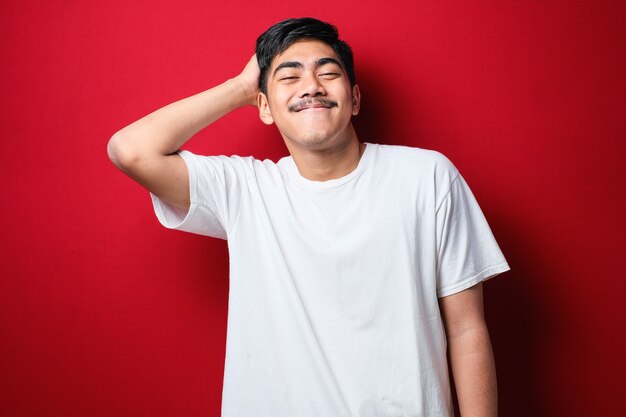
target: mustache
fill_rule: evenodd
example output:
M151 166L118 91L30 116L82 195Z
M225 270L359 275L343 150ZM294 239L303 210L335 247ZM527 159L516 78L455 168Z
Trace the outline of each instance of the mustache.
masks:
M330 108L336 107L338 106L337 102L321 97L316 98L306 98L299 101L288 106L289 111L293 112L297 112L306 108L313 106L317 106L322 105L323 107Z

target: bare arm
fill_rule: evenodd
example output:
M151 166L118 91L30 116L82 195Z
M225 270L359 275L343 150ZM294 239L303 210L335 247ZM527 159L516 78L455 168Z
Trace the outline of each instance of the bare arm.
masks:
M241 74L211 89L170 104L125 127L113 135L108 144L107 151L112 162L121 170L150 191L168 203L185 210L189 209L190 202L188 173L184 161L176 152L195 134L228 113L247 104L256 105L258 93L258 82L259 72L256 56L253 55Z
M482 283L464 291L440 299L440 307L446 329L451 366L461 414L462 417L497 417L497 388L495 367L490 340L483 312L483 306Z

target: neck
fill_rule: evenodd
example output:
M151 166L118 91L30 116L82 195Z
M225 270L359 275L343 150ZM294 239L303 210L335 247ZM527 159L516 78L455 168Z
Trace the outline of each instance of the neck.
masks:
M325 181L340 178L352 172L358 165L361 157L365 149L366 145L359 141L353 129L349 139L341 141L336 145L323 148L310 149L301 147L288 146L289 150L300 173L304 177L313 181Z

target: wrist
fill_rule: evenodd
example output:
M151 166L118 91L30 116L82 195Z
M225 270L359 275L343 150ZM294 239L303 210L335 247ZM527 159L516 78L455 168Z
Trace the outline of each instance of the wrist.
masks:
M257 85L244 78L240 75L239 75L229 80L233 85L236 90L235 93L237 97L237 100L240 104L240 106L249 105L257 106L258 89Z

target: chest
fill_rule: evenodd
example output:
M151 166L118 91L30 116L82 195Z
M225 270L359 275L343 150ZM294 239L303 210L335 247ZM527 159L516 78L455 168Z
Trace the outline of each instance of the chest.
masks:
M256 229L260 240L265 239L269 236L280 241L287 251L295 247L320 259L333 259L348 260L400 248L414 250L420 241L428 240L434 229L434 203L430 197L431 193L422 184L391 184L383 179L365 177L333 189L316 190L304 189L292 186L260 188L251 193L248 207L242 211L241 221L250 229Z

